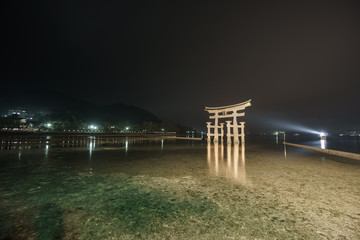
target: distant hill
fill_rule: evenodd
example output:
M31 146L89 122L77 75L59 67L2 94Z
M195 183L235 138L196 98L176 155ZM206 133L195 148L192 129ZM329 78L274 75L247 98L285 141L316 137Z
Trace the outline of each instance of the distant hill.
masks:
M161 122L155 115L148 111L137 107L120 103L108 105L95 105L55 91L44 89L39 89L23 88L19 87L14 89L2 89L0 93L0 109L1 113L6 114L9 109L15 109L19 107L25 108L33 112L47 112L59 119L64 120L74 117L80 120L89 121L115 121L128 122L136 124L144 122Z

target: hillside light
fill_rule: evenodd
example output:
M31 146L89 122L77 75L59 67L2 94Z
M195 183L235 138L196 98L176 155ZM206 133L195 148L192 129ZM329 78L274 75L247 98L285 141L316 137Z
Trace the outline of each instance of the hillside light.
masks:
M125 130L129 130L129 127L126 127Z
M49 129L52 125L51 123L47 123L46 125Z

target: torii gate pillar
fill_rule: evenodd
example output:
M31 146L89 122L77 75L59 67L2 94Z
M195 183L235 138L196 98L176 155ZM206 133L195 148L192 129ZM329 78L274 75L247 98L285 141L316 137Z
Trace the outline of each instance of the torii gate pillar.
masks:
M210 135L211 129L210 131L211 127L211 122L206 122L207 124L207 134L208 132L207 137L207 141L210 142L211 142L211 133Z
M241 142L244 143L245 141L245 129L244 131L245 126L245 122L240 122L241 134Z
M220 128L221 132L220 137L221 135L221 142L225 141L224 140L224 123L220 123Z
M239 132L237 120L237 115L235 110L233 113L233 129L234 143L239 143Z
M227 142L231 142L231 130L232 124L231 126L231 121L226 121L227 131L228 135L227 133ZM211 142L211 139L210 140Z

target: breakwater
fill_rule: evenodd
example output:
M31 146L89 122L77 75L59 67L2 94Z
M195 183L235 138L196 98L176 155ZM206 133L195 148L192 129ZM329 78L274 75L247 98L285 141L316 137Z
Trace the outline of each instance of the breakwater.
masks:
M283 142L284 146L285 145L302 148L311 150L328 154L352 159L356 160L360 160L360 154L348 152L340 151L339 150L325 149L314 147L298 144Z

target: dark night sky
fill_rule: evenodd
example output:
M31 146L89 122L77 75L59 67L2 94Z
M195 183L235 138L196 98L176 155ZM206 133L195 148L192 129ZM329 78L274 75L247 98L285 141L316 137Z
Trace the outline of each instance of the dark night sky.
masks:
M103 104L121 102L145 108L163 119L192 126L205 128L207 116L203 106L218 106L232 104L252 99L253 106L247 110L247 121L249 126L255 128L274 128L277 121L295 123L314 128L344 130L354 128L360 130L359 90L360 86L360 5L358 1L197 1L40 1L9 1L3 3L2 40L2 58L5 63L1 75L4 88L29 85L47 87L94 103Z

